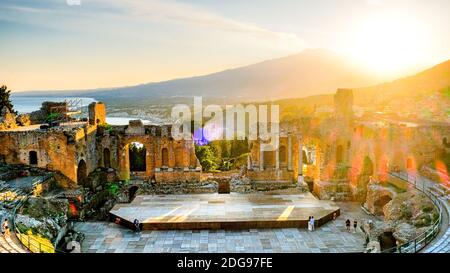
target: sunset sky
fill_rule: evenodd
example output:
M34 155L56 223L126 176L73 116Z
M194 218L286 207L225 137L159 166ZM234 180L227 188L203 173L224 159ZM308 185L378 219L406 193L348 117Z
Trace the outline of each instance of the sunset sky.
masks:
M347 56L352 60L363 63L367 69L389 78L399 77L450 59L450 1L446 0L291 0L229 0L225 1L195 0L172 1L168 0L80 0L82 5L68 5L66 0L1 0L0 8L0 84L5 84L14 91L31 90L76 89L123 86L205 74L297 53L307 48L326 48Z

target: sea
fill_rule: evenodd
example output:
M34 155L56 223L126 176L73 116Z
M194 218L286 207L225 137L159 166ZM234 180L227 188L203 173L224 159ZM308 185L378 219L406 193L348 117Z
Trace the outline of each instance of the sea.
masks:
M97 101L93 98L85 97L34 97L16 96L12 95L11 100L15 110L19 113L30 113L36 111L40 109L43 102L48 101L58 102L62 102L66 100L79 100L80 102L79 106L85 108L91 103ZM107 116L106 121L108 124L115 125L127 125L130 120L135 120L138 118L132 117L116 117L118 116L110 117ZM150 121L143 119L141 119L144 124L150 124Z

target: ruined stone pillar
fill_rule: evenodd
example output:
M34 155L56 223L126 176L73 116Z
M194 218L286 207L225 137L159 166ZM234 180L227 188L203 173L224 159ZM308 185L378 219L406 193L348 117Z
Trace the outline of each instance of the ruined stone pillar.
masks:
M259 163L260 167L260 171L263 171L264 169L264 153L263 148L262 150L263 144L262 146L260 142L260 147L259 149L260 153L259 158L260 156Z
M324 167L324 163L322 160L323 157L324 159L324 153L321 149L319 145L316 146L315 155L316 153L315 161L316 169L315 167L314 177L315 179L320 180L321 178L321 169L325 168Z
M273 152L275 152L275 166L276 170L279 170L279 165L280 167L279 160L279 146L278 149L277 149Z
M293 168L292 163L292 139L290 135L288 137L288 169L290 172Z
M249 154L247 157L247 169L250 170L252 169L251 157Z
M129 180L130 178L130 172L129 159L129 155L128 144L121 146L119 152L120 152L119 159L119 178L122 180Z
M301 138L300 136L297 136L298 146L298 154L299 152L298 159L298 183L303 183L303 172L302 174L303 168L303 152Z

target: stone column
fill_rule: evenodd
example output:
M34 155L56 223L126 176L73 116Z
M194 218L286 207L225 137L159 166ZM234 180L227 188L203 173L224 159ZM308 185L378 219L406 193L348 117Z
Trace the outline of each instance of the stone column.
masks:
M122 180L128 180L130 179L130 175L129 156L129 152L128 145L124 145L119 148L119 168L118 166L119 172L119 178Z
M288 170L291 171L292 171L293 168L292 163L292 139L290 135L288 137Z
M302 174L303 168L303 152L301 138L300 136L297 136L298 146L298 154L299 152L298 159L298 183L303 183L303 172Z
M247 170L251 170L252 169L251 156L252 155L248 155L247 158Z
M259 150L260 152L259 161L260 167L260 171L263 171L264 169L264 152L262 148L263 146L260 142L260 146Z
M279 165L280 167L279 160L279 149L281 147L277 147L279 148L277 149L273 152L275 152L275 169L278 170L279 170Z

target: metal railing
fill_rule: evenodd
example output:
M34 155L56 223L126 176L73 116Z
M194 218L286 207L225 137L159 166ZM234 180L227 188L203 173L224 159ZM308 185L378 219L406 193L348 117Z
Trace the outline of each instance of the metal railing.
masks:
M52 243L47 243L39 241L36 237L36 235L29 234L25 234L17 227L16 222L16 217L18 209L20 209L30 196L29 194L21 198L21 199L13 209L12 218L12 230L21 243L23 247L24 247L33 253L55 253L56 249ZM33 184L33 186L44 183L54 175L48 175L38 182Z
M427 182L419 177L413 175L405 174L394 172L389 172L389 175L393 176L406 182L414 186L414 190L415 189L421 192L431 200L436 208L438 209L439 215L438 219L425 231L413 239L405 243L395 247L381 251L384 253L417 253L430 243L437 235L439 233L442 220L442 216L443 210L442 206L439 200L430 192L429 188L426 184Z

